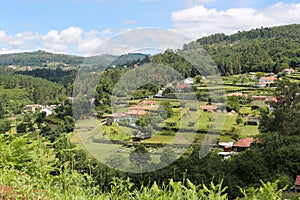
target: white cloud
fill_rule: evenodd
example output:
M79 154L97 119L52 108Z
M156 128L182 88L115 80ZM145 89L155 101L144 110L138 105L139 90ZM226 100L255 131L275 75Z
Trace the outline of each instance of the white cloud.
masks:
M102 40L101 38L107 36L107 34L111 33L110 29L105 30L100 34L96 31L93 30L88 32L83 32L85 31L78 27L70 27L61 31L51 30L45 34L35 33L27 31L27 32L20 33L9 35L4 31L0 31L0 54L19 52L38 50L40 49L52 52L59 53L66 53L82 55L89 55L96 48L101 44Z
M300 4L290 4L278 3L261 10L253 9L255 8L233 8L225 10L208 9L203 6L196 6L179 11L173 12L171 18L174 24L174 29L179 31L191 37L196 38L207 35L215 33L222 33L231 34L236 32L239 30L250 30L248 29L264 26L273 26L300 22Z
M12 35L7 35L5 31L0 31L0 54L7 53L24 51L25 50L33 49L34 47L34 43L38 40L39 40L41 35L37 33L33 33L28 31L27 32L19 33Z
M128 53L144 51L163 51L166 49L176 49L181 48L183 44L191 41L190 39L179 33L175 31L171 30L156 28L138 28L130 30L130 29L104 41L95 51L94 54L105 54L120 55Z
M61 53L66 52L71 48L77 47L80 43L82 39L82 36L83 30L77 27L70 27L70 28L63 30L60 33L56 30L52 30L42 37L42 45L44 49L51 51L59 52Z

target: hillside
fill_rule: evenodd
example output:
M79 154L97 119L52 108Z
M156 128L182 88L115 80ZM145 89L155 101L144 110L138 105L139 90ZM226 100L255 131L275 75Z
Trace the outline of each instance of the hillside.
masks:
M189 51L189 54L199 57L198 50L204 48L209 54L214 61L220 71L224 75L228 75L244 73L253 71L272 72L276 73L286 68L300 68L300 24L289 25L266 28L262 27L248 31L240 31L232 35L216 34L206 37L200 38L188 44L184 44L180 54ZM111 55L103 55L88 57L75 56L62 54L55 54L42 51L29 52L0 55L0 66L7 66L11 65L18 66L36 66L40 67L51 66L57 67L72 66L77 66L83 64L105 68L113 65L123 67L124 65L131 66L137 62L142 63L149 62L150 56L143 54L131 54L123 55L119 57ZM166 51L166 53L157 55L152 58L156 63L165 63L166 60L171 66L172 55L170 58L170 51ZM179 71L184 71L184 76L194 75L191 71L191 66L184 62L177 59L174 65L182 69Z
M84 57L76 56L61 54L55 54L44 51L38 50L40 51L28 52L20 53L6 54L0 55L0 66L7 66L11 65L20 66L43 66L49 63L59 63L71 65L76 65L80 64L84 61Z
M273 27L263 27L255 29L253 29L249 31L239 31L236 33L232 35L227 35L223 33L220 33L205 37L196 40L196 42L202 45L221 43L229 44L238 41L242 40L263 39L278 38L282 37L294 39L298 41L299 41L299 38L300 24L294 24L290 25Z
M132 63L140 61L144 59L148 55L142 54L134 53L118 56L111 55L105 54L97 56L84 57L64 54L58 54L50 53L45 51L39 50L39 51L19 53L7 54L0 55L0 66L11 66L9 65L18 66L24 66L49 67L53 66L55 67L59 66L60 67L64 67L65 65L70 66L77 66L82 64L86 65L97 66L101 66L106 67L110 65L114 65L118 66L128 64L126 65L131 65Z
M200 49L204 48L210 55L223 75L236 74L254 71L273 72L277 73L286 68L300 68L300 24L292 24L294 25L278 26L278 27L254 29L249 31L243 31L232 35L216 34L198 39L188 44L184 44L183 51Z

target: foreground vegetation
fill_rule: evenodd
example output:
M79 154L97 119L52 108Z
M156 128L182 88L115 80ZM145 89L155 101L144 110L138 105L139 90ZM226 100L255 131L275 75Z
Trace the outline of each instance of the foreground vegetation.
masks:
M170 179L159 187L155 181L151 183L137 187L131 182L129 178L123 179L113 177L109 183L108 190L103 191L95 181L91 173L81 173L73 169L73 162L65 163L61 163L55 156L55 152L45 145L42 138L33 141L29 140L25 137L4 137L3 134L0 138L0 150L1 154L0 161L0 199L81 199L141 199L197 199L210 200L215 199L224 200L228 199L227 187L223 186L223 180L216 184L212 182L208 185L202 184L197 186L184 176L181 181L177 182L172 179ZM261 182L261 186L257 188L240 189L245 199L253 200L256 199L267 199L278 200L282 198L283 188L279 188L277 181L273 183L267 182L268 183Z

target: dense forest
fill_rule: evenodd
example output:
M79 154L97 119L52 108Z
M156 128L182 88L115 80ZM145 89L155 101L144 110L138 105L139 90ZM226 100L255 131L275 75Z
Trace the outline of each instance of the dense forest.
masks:
M290 25L268 28L259 28L248 31L244 31L231 35L217 34L199 39L183 46L183 50L188 52L194 50L205 49L213 59L223 75L237 74L254 71L271 72L277 73L286 68L300 68L300 27L299 23L294 25Z
M55 54L39 50L40 51L30 52L9 54L6 54L0 55L0 66L7 66L11 65L22 66L44 66L48 64L46 63L60 63L72 65L77 65L81 64L84 60L84 57L67 55L61 54Z
M65 86L66 88L68 85L68 84L72 83L75 78L77 74L77 70L63 70L63 69L59 67L55 69L51 69L41 68L32 70L22 71L17 71L13 74L19 74L23 75L36 77L41 78L54 82L59 83Z
M140 53L130 53L125 55L117 56L105 54L104 55L84 57L80 56L76 56L64 54L58 54L50 53L45 51L39 50L40 51L19 53L7 54L0 55L0 66L23 66L46 67L60 67L62 68L71 66L76 67L81 65L88 66L101 66L105 67L114 66L121 66L125 65L129 66L133 66L133 64L143 62L146 57L149 61L148 55Z
M16 75L0 75L0 79L1 99L2 101L9 100L21 101L35 103L44 103L53 101L57 100L61 97L65 96L65 90L63 86L56 83L39 78L35 78L30 76Z

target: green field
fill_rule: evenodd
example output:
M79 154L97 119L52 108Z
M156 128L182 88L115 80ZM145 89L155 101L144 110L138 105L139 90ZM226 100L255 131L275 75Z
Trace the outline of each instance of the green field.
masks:
M255 126L247 125L243 127L242 130L240 137L241 138L249 137L258 135L259 133L259 131L258 126Z

